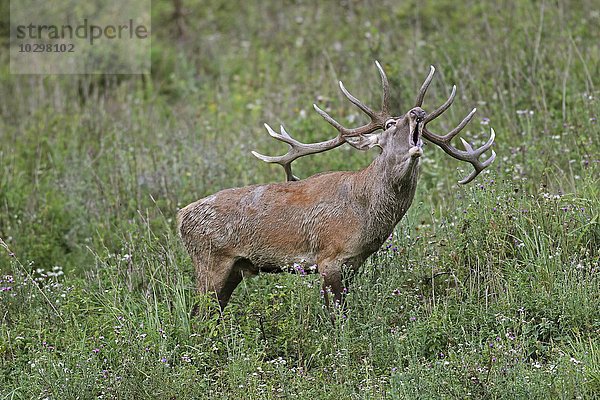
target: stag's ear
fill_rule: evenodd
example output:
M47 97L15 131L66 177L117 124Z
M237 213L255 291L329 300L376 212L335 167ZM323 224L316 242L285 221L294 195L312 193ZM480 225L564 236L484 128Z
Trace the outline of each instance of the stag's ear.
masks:
M379 135L372 134L370 135L362 135L354 137L347 137L346 142L358 150L365 151L377 146L381 147L379 143Z

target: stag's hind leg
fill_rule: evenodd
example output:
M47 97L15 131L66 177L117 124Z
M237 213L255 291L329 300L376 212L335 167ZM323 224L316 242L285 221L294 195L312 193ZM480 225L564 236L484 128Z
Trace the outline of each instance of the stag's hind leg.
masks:
M234 290L242 280L242 271L234 258L230 257L208 257L205 261L197 260L193 260L196 267L196 285L199 293L214 293L218 301L221 311L225 308Z

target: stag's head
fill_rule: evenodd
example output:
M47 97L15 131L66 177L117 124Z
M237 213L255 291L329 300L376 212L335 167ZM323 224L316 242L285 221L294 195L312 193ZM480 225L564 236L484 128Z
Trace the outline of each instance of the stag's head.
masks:
M271 135L291 146L287 154L277 157L266 156L253 152L255 156L267 162L278 163L284 167L288 180L299 180L291 173L291 162L302 156L325 151L347 143L359 150L365 150L375 147L381 148L381 155L397 164L417 159L422 155L422 137L439 147L454 158L471 163L474 168L473 172L459 182L463 184L470 182L484 169L492 163L496 155L493 150L487 159L481 162L478 158L492 146L495 136L493 129L488 141L479 148L473 149L470 144L461 138L465 150L457 149L450 144L451 140L469 123L477 109L472 110L458 126L443 136L434 134L427 129L427 124L439 116L451 106L456 94L456 86L454 86L450 95L446 102L429 114L421 108L426 92L433 78L436 69L431 65L430 71L420 89L415 102L415 106L402 116L396 118L389 110L390 95L388 78L377 60L376 65L381 76L383 92L381 111L374 111L348 92L341 81L339 83L340 89L348 99L370 117L371 121L366 125L356 128L346 128L317 106L313 105L316 111L330 124L338 130L339 135L334 139L319 143L305 144L295 140L281 126L281 133L274 132L269 126L264 124Z
M347 142L357 148L361 149L377 147L381 149L381 153L386 157L405 158L409 156L413 158L423 155L421 149L423 144L422 137L423 129L426 112L419 107L415 107L401 117L391 117L385 122L383 130L381 132L363 136L354 142L352 138L347 138ZM362 140L366 145L357 146Z

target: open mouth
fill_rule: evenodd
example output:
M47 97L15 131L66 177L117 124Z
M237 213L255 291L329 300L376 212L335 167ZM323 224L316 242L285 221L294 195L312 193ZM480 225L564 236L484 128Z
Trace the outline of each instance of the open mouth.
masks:
M416 124L411 136L411 143L413 146L417 146L419 141L420 127L421 129L422 120L423 119L419 118L416 120Z

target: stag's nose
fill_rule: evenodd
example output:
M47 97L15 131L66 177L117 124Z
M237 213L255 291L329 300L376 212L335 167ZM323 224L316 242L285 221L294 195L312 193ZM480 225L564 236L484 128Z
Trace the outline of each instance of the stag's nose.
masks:
M426 112L422 109L420 107L416 107L410 111L411 116L418 122L420 122L425 118L426 114Z

